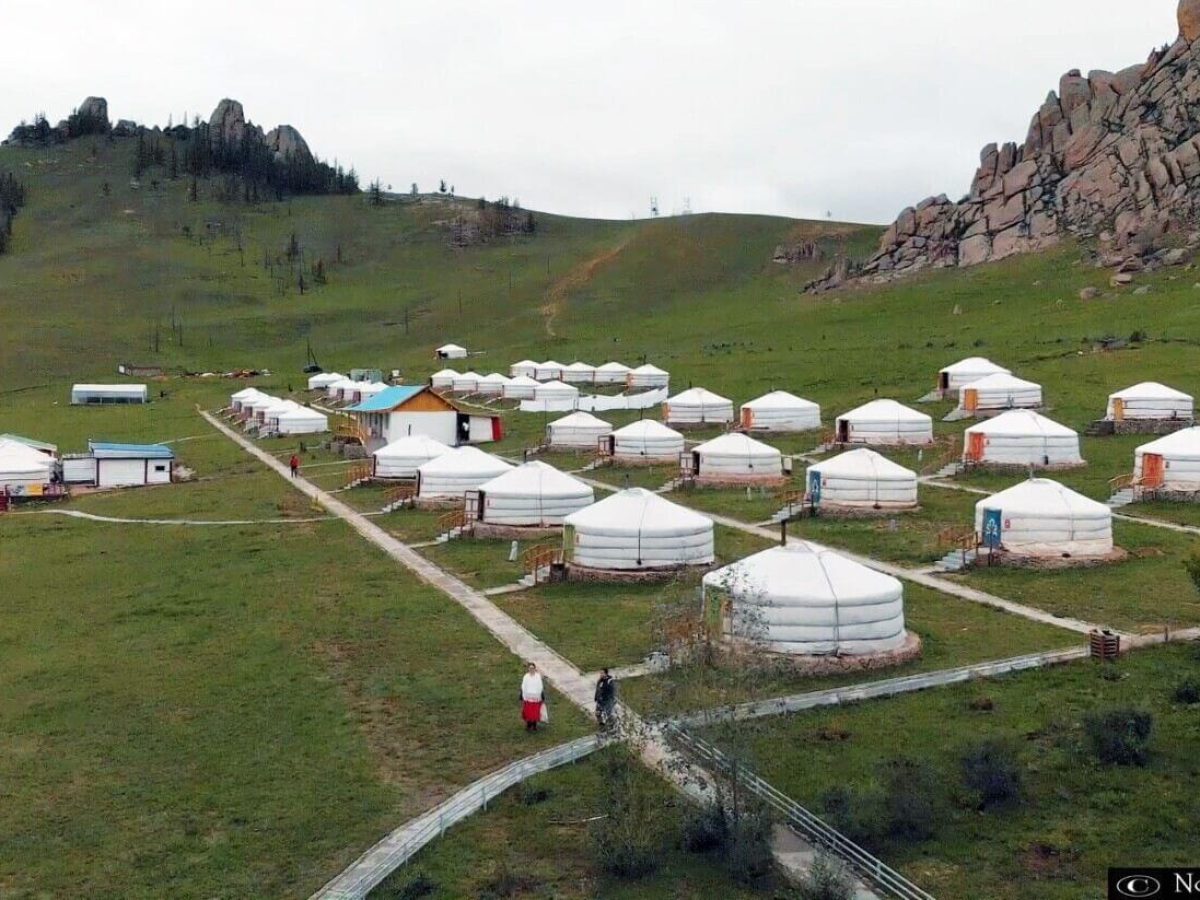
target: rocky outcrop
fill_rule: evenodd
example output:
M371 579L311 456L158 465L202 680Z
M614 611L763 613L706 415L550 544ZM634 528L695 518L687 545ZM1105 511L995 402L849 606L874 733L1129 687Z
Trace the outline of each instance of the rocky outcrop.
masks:
M290 156L296 159L312 160L312 155L306 142L297 129L289 125L280 125L266 134L265 143L268 149L272 151L277 161L282 161Z
M1091 236L1109 230L1117 250L1141 244L1148 246L1174 224L1196 221L1200 202L1200 0L1182 0L1179 9L1180 38L1172 45L1152 53L1147 63L1118 71L1068 72L1033 117L1024 142L985 146L967 197L955 203L940 195L901 212L882 238L879 252L864 265L863 272L880 280L920 269L972 265L1052 246L1067 235Z
M225 98L220 101L209 120L209 134L212 144L222 143L230 147L240 146L246 134L247 125L242 104L236 100Z
M106 99L102 97L87 97L77 110L77 114L84 118L99 121L108 121L108 107Z

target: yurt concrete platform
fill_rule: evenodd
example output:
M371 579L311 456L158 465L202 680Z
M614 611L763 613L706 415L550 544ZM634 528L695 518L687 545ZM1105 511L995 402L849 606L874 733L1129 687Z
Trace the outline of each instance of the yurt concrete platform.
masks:
M1094 421L1084 433L1089 436L1141 435L1164 436L1194 426L1196 420L1189 418L1159 419L1145 419L1132 418L1119 421L1104 419Z
M992 565L1045 571L1054 570L1083 569L1098 567L1125 561L1129 557L1129 553L1121 547L1114 547L1110 552L1101 556L1037 556L1001 551L994 555ZM986 566L986 551L982 551L974 566L982 568Z
M820 518L849 519L875 519L886 518L893 515L904 515L921 511L921 506L917 504L906 506L851 506L822 502L816 512L816 516Z
M463 507L463 499L460 497L422 497L418 496L413 499L413 506L418 509L429 510L451 510Z
M628 468L643 468L672 465L678 465L679 453L674 453L668 456L626 456L614 455L606 458L601 467Z
M752 475L716 477L699 477L695 479L695 484L700 487L723 488L737 488L751 486L781 487L789 483L790 479L781 474L760 476Z
M472 535L478 539L513 540L534 539L560 536L563 530L563 526L519 526L494 524L482 521L476 521L472 526Z
M694 571L701 572L708 568L707 566L678 566L649 569L600 569L566 563L567 580L577 582L628 584L654 584L673 580L682 573Z
M1136 498L1140 502L1188 503L1193 504L1200 503L1200 491L1176 491L1137 487L1135 491Z
M772 651L743 640L725 637L720 644L726 664L749 667L765 666L805 677L817 677L839 674L874 671L896 667L921 658L923 654L922 637L906 629L904 644L892 650L875 654L810 656Z

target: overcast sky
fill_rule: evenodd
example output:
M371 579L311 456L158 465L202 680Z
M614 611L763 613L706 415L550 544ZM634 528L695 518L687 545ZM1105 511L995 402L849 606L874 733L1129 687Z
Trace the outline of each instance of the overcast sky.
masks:
M416 180L423 191L444 177L464 195L515 196L527 207L569 214L623 218L646 215L653 194L664 213L681 210L754 212L881 222L924 196L944 192L956 199L968 186L983 143L1024 138L1030 117L1066 69L1119 69L1145 60L1152 47L1175 40L1175 0L760 0L491 2L456 0L349 0L326 2L70 0L9 0L5 5L5 46L0 69L0 130L43 110L54 123L90 93L107 97L111 116L155 124L199 113L205 119L224 95L242 100L249 118L262 125L294 124L320 156L354 165L364 182L377 176L400 191Z

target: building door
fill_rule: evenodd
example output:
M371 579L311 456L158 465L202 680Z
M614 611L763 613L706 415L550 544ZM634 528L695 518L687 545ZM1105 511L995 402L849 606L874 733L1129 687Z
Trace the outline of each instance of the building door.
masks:
M949 381L950 377L948 372L939 373L939 389L944 392L949 389Z
M836 442L841 443L847 443L849 439L849 422L846 420L838 420L837 423L836 438Z
M982 461L984 455L986 440L986 436L982 433L969 433L967 436L968 440L968 444L966 457L969 462L978 462Z
M741 427L746 430L749 430L753 428L753 410L749 408L743 407L741 411Z
M1161 487L1165 480L1165 461L1163 456L1158 454L1144 454L1142 461L1142 472L1141 483L1143 487L1154 488Z
M1117 422L1124 421L1125 415L1125 404L1123 398L1114 398L1113 403L1113 420Z
M469 444L471 435L470 422L470 418L467 414L457 414L456 429L456 445L462 445Z
M962 390L962 395L963 399L962 404L963 408L969 413L973 413L977 411L979 401L977 389L971 389L967 388Z

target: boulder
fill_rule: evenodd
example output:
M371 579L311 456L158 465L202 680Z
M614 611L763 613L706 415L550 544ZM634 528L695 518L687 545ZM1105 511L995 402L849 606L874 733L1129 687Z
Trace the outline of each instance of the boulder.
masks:
M1088 287L1081 290L1079 294L1080 300L1085 301L1090 301L1096 299L1100 294L1099 288L1093 287Z
M240 146L246 133L246 123L242 104L236 100L225 98L220 101L209 119L210 139L213 144L223 143L228 146L235 147Z
M306 142L297 129L289 125L280 125L266 134L265 139L266 147L274 153L276 160L281 161L289 156L299 159L312 160L312 155Z
M1195 42L1200 36L1200 0L1180 0L1178 11L1178 18L1180 37L1189 44Z
M99 120L108 121L108 108L106 99L102 97L97 97L91 96L86 98L79 107L77 111L81 117Z

